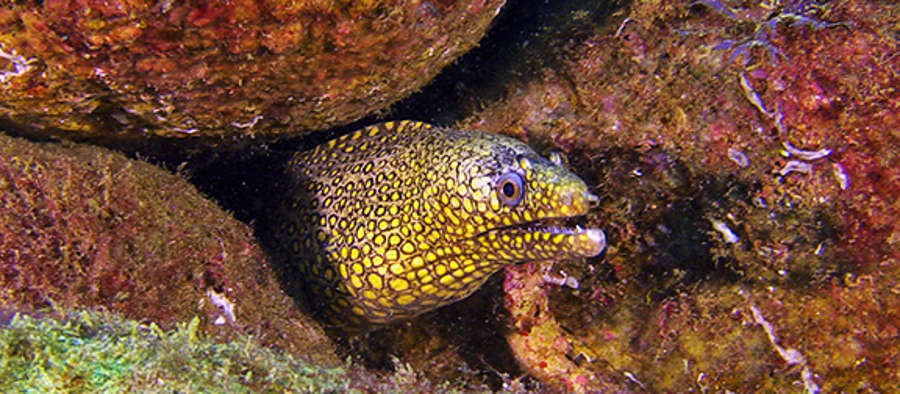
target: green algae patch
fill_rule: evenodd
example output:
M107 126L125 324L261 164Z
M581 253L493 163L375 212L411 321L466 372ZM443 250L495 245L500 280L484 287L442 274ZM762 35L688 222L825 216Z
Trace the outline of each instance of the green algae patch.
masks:
M339 365L332 343L313 320L302 313L301 305L285 294L248 226L234 219L178 175L105 149L75 144L34 143L0 134L0 306L17 310L37 310L55 305L66 308L103 308L133 319L151 321L165 328L198 315L200 330L223 341L239 335L251 335L263 343L325 365Z
M9 391L72 392L177 391L186 392L344 392L349 390L400 391L422 392L449 389L450 385L434 386L402 368L390 375L378 376L352 365L320 366L265 347L247 336L240 336L231 342L221 343L206 337L198 330L199 322L196 318L165 331L153 323L147 324L125 319L112 314L80 311L64 313L54 318L33 316L16 314L0 329L0 385Z
M186 137L211 145L228 146L242 140L267 135L294 135L343 125L380 110L421 88L444 67L477 43L504 2L500 0L476 1L296 1L220 0L198 3L112 1L94 2L66 0L45 2L12 2L0 9L0 120L10 120L22 134L89 139L111 143L142 143L147 136Z

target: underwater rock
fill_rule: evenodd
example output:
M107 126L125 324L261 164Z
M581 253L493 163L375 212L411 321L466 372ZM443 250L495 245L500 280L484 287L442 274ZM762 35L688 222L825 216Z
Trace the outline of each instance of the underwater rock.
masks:
M680 391L687 387L717 391L749 389L778 392L800 390L807 392L891 391L900 379L895 359L900 339L898 332L900 300L896 278L900 265L893 263L884 267L878 275L850 275L841 279L836 278L816 291L790 287L761 287L740 283L706 282L659 302L649 303L638 297L623 297L618 304L599 313L597 308L586 307L559 320L565 332L577 333L574 343L594 358L584 358L583 368L593 370L602 376L609 377L630 373L634 380L627 383L633 388L644 388L654 391Z
M102 148L72 144L34 143L0 134L0 289L0 306L7 310L34 311L49 307L109 309L128 318L154 322L165 328L198 317L201 331L225 341L240 334L253 336L262 344L275 346L294 355L324 365L338 365L332 343L313 320L301 312L296 302L282 292L278 281L248 226L234 219L179 176Z
M900 206L895 197L900 192L899 137L900 80L896 71L898 4L883 2L850 1L837 4L802 1L766 2L709 1L636 2L612 15L573 15L569 24L532 39L527 48L505 54L519 64L545 59L540 70L511 79L482 78L501 85L477 88L468 106L481 109L455 126L501 132L567 153L573 172L580 174L602 199L588 223L608 229L609 247L604 257L580 262L557 262L542 269L508 268L507 303L527 310L511 309L515 327L536 327L541 339L526 339L521 332L506 335L523 368L545 382L564 388L604 387L606 381L637 390L663 391L695 386L739 391L744 388L847 390L862 388L886 389L896 380L897 338L889 306L898 303L896 266L900 257ZM840 292L851 320L886 314L862 334L827 322L841 313L831 299ZM737 307L742 322L723 331L699 309L714 309L727 317ZM728 349L732 341L755 341L754 347L737 343L729 358L714 356L713 348ZM485 103L476 92L504 89L507 96ZM871 278L878 289L851 287L846 278ZM560 272L578 279L579 287L560 286ZM702 345L702 349L678 358L666 352ZM840 344L865 344L864 349L844 350ZM771 340L763 322L769 322L777 341ZM682 329L671 329L672 321L686 322ZM710 335L700 341L693 337L699 330ZM868 299L884 300L872 309ZM740 292L740 300L723 295Z
M589 362L597 361L582 352L590 351L562 327L551 311L543 277L539 273L538 264L530 263L508 268L504 286L506 297L505 304L510 313L510 319L513 323L513 329L506 331L505 336L513 353L525 371L553 387L563 388L568 391L583 392L589 391L596 392L621 391L625 388L624 384L616 382L616 370L599 366L604 371L599 374Z
M386 107L420 88L450 62L477 43L504 2L500 0L460 1L299 2L247 0L231 1L215 0L190 3L58 0L38 2L15 2L0 8L0 119L14 125L18 134L89 139L111 143L138 143L147 136L207 138L205 143L226 146L240 140L265 135L296 135L346 124Z
M400 365L393 373L376 373L354 364L324 365L261 346L251 337L242 335L226 343L216 342L198 333L198 318L164 331L154 324L125 319L113 313L56 310L46 315L18 314L13 319L0 321L0 381L5 390L17 392L29 391L52 392L61 390L83 392L159 391L174 392L190 391L205 392L405 392L485 391L482 387L463 386L448 382L434 384L408 368Z

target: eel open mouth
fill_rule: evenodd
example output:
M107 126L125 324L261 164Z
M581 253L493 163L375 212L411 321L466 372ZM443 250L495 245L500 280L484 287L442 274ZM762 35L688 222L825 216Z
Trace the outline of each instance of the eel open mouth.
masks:
M606 238L604 232L598 228L584 228L578 223L584 220L582 216L577 217L547 218L492 229L478 235L474 238L493 242L510 243L510 248L521 249L526 258L588 257L592 257L600 254L606 247Z

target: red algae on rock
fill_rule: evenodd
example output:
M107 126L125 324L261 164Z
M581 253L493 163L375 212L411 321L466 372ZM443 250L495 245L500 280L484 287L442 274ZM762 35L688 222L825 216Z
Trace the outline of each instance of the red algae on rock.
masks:
M600 375L588 363L596 359L596 355L582 345L579 339L573 337L561 327L559 321L551 314L546 291L542 287L543 283L540 275L536 275L535 263L508 268L504 286L507 294L505 303L515 324L512 330L506 333L507 341L526 371L554 387L561 387L575 392L620 390L625 387L614 380L615 370L607 369ZM580 352L587 351L588 355Z
M113 142L135 141L148 135L170 137L243 137L297 134L346 124L385 107L419 89L445 66L478 42L502 4L503 0L455 1L346 1L330 2L261 0L214 0L188 3L165 1L136 2L118 1L55 0L39 2L11 2L0 8L0 86L0 118L10 121L24 134L100 139ZM218 139L213 141L221 145L233 140Z
M547 36L556 67L507 85L508 98L486 104L483 110L457 125L506 133L566 151L575 170L596 187L603 200L590 221L606 230L610 243L604 259L590 259L587 265L558 263L582 283L577 291L548 284L539 289L515 283L536 283L528 275L543 276L542 270L511 269L506 288L511 305L532 305L533 312L513 313L513 325L541 328L541 344L522 346L522 334L511 334L510 342L524 368L544 381L566 387L589 370L595 382L609 381L635 390L670 391L686 389L792 391L890 390L897 388L897 321L900 214L900 167L898 163L900 97L895 28L899 22L896 2L731 2L650 1L630 3L606 23L565 27L584 39ZM722 4L741 18L729 17L708 4ZM764 45L749 45L734 53L741 43L765 40ZM755 34L761 26L775 26L766 36ZM816 22L794 24L799 16ZM560 337L567 346L553 347Z
M201 330L224 341L242 333L257 338L261 343L278 347L293 354L324 365L339 365L331 343L315 322L300 312L293 299L284 294L248 226L232 218L178 175L100 148L70 144L34 143L0 134L0 306L5 310L33 311L55 305L64 308L103 308L133 319L150 320L166 328L199 316Z

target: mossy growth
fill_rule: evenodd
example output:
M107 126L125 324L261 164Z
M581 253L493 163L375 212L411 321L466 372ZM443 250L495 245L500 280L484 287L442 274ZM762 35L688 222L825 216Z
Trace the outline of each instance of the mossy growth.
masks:
M261 346L252 337L242 336L228 343L219 343L203 336L199 326L199 318L180 323L172 330L164 330L153 323L147 324L125 319L113 314L87 311L54 311L31 315L16 314L0 329L0 386L12 392L38 391L43 392L121 392L130 391L245 392L249 391L282 392L298 391L307 392L373 390L377 392L401 391L428 392L454 389L449 383L436 387L408 368L398 367L394 373L380 376L348 363L342 366L328 367L319 366Z
M318 326L282 288L249 227L233 218L186 181L182 176L103 148L67 143L37 143L0 134L0 303L4 307L38 311L55 303L68 309L103 308L133 319L153 321L165 328L199 315L202 332L226 341L238 333L255 336L262 344L274 346L317 363L339 365L332 343Z
M246 336L229 343L218 343L198 335L199 318L195 318L189 323L179 323L175 329L164 331L155 324L143 324L111 315L91 312L73 312L60 319L31 317L17 314L0 334L0 348L3 355L0 367L0 385L12 391L100 391L151 390L230 391L253 389L282 390L292 387L309 390L347 388L340 378L345 371L341 368L319 368L259 346Z
M188 2L64 1L43 2L4 2L0 12L0 117L24 135L35 137L74 138L105 144L165 153L168 147L233 147L260 137L297 135L347 124L383 110L427 84L439 71L478 42L505 1L496 0L459 2L394 0L378 1L260 1L252 0Z

